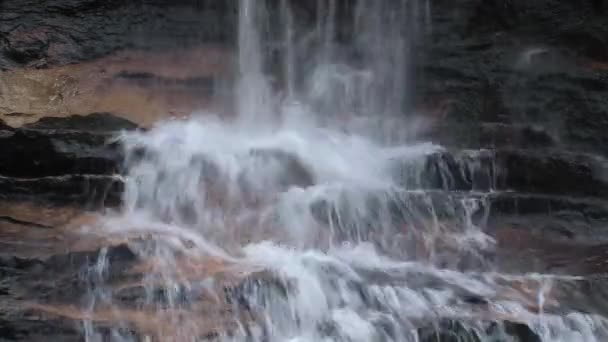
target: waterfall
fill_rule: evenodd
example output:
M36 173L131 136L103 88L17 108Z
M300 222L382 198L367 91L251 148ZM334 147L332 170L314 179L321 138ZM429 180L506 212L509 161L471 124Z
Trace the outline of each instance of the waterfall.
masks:
M356 1L348 8L339 0L317 0L312 22L302 23L293 1L281 0L276 12L264 0L239 0L238 71L236 90L237 121L232 122L210 114L187 121L162 123L146 132L129 132L120 137L126 152L125 206L120 213L108 214L97 229L109 241L126 241L140 259L140 278L119 283L105 276L109 261L100 254L99 271L92 272L89 308L83 320L89 342L95 340L110 316L119 321L112 329L112 340L199 341L518 341L524 332L540 341L606 341L608 323L603 317L578 311L563 312L553 297L582 279L550 274L522 275L501 273L491 259L497 245L483 228L490 209L487 196L473 183L471 191L457 191L454 178L472 179L477 174L489 178L481 184L495 184L495 172L481 172L468 154L449 166L440 157L447 149L431 143L405 143L400 134L408 126L408 97L414 86L409 75L416 41L430 26L430 0ZM273 13L279 13L279 41L284 53L278 67L285 75L282 92L270 86L265 26ZM151 324L117 304L124 288L141 291L137 308L156 324ZM352 23L352 34L344 38L341 19ZM146 333L124 336L129 329Z
M238 51L238 75L236 97L238 121L244 129L259 128L260 123L268 123L273 119L272 112L272 103L271 88L267 78L263 71L264 58L261 43L260 21L267 15L263 2L252 0L242 0L239 8Z

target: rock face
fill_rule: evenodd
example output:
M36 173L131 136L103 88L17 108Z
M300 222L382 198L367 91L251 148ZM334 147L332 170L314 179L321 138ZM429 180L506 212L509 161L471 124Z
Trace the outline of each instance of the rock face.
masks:
M420 137L449 146L450 152L431 158L425 167L431 177L427 186L458 191L480 191L490 196L493 214L504 228L512 218L515 226L521 227L521 215L540 215L542 223L535 219L526 225L545 226L545 241L565 235L574 240L584 239L598 241L605 237L600 228L606 220L606 136L603 132L608 128L608 101L604 95L608 86L607 51L608 28L603 23L608 15L605 1L576 1L460 0L456 1L432 1L433 32L420 42L417 75L417 97L420 102L442 104L432 117L436 124ZM450 177L441 176L441 170L447 170Z
M230 59L226 52L234 34L234 12L227 1L140 1L136 2L81 0L60 1L40 3L33 1L3 1L0 5L0 119L14 127L33 122L44 116L60 117L97 112L110 112L139 123L148 125L163 117L185 115L202 108L208 108L213 88L219 89L224 70Z
M81 332L79 315L62 306L38 310L25 306L28 295L48 305L82 289L77 277L83 266L89 267L103 247L73 249L74 234L65 226L86 215L82 212L120 204L122 149L110 139L119 131L148 126L162 118L190 115L191 111L220 108L233 72L236 10L234 1L212 0L145 0L139 1L99 0L0 0L0 197L0 339L19 341L79 341ZM601 0L432 0L432 32L416 43L416 106L432 123L417 139L440 143L448 148L417 165L397 162L394 169L403 186L432 190L432 197L455 199L463 193L474 193L488 200L490 207L488 227L511 264L503 266L532 271L546 270L586 276L605 273L605 225L608 219L608 133L608 3ZM109 248L117 267L133 266L137 258L125 246ZM303 20L314 11L311 0L299 4ZM132 289L123 293L125 302L135 301L140 293ZM339 10L345 10L350 0L341 0ZM454 322L446 322L448 332L455 329ZM535 336L520 339L535 341Z
M235 31L233 4L229 1L218 1L180 0L176 1L156 0L149 0L134 2L83 0L54 0L41 3L33 1L3 1L0 5L2 9L0 16L0 50L3 56L0 60L0 69L12 69L22 67L44 68L86 61L105 56L118 50L131 49L157 51L166 51L178 48L190 48L202 43L226 43L231 41Z
M603 23L606 19L603 1L542 1L488 0L433 1L433 33L426 41L428 49L422 49L420 63L419 96L433 100L442 99L450 103L442 119L452 124L487 123L535 127L554 139L554 146L605 152L605 135L600 133L606 129L608 104L604 95L607 85L608 70L605 65L608 58L606 43L608 29Z

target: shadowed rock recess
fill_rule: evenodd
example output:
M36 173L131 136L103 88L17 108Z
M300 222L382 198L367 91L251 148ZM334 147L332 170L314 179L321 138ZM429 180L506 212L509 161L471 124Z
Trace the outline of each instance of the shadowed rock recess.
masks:
M87 319L100 323L99 340L121 341L112 328L119 321L123 339L168 341L179 327L163 321L159 311L148 317L145 310L164 310L161 298L156 308L146 308L141 299L150 295L138 282L155 268L142 262L129 244L146 245L146 237L137 237L134 241L109 241L81 235L82 226L93 225L99 213L120 208L124 184L124 151L115 138L122 130L145 130L159 120L187 116L194 112L211 109L232 113L226 106L235 72L234 58L238 12L234 0L47 0L0 0L0 341L82 341ZM484 217L475 217L497 241L496 261L501 269L515 273L538 272L580 276L575 282L555 286L555 297L575 309L608 317L605 277L608 270L608 2L600 0L432 0L430 34L415 42L413 110L426 118L430 125L411 140L436 142L446 148L419 160L395 160L393 171L404 189L425 189L430 202L447 203L467 195L487 199L489 209ZM288 285L259 269L235 277L221 261L204 260L195 265L187 264L175 271L187 278L219 273L225 297L210 301L202 289L176 286L193 304L183 316L205 317L206 326L198 325L196 334L210 339L234 327L230 319L238 312L254 321L255 312L243 293L270 291L275 295ZM88 305L79 299L91 288L91 277L82 276L96 267L102 253L111 267L106 270L121 312L102 308L86 315L77 308ZM477 340L475 333L465 330L456 319L416 326L424 342L450 341ZM522 342L540 339L515 317L484 317L504 321L506 333ZM314 15L313 1L294 1L298 20L305 23ZM286 156L288 173L302 172L305 184L313 182L303 170ZM345 18L337 32L340 39L348 40L349 22ZM484 307L483 298L469 298L463 289L466 305ZM348 11L351 0L338 0L338 11ZM403 197L420 195L415 191L404 191ZM169 289L158 287L158 298ZM568 296L575 292L586 296Z

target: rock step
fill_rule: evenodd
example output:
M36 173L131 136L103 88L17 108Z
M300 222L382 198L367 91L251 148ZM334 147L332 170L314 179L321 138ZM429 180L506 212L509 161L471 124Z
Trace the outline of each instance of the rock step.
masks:
M363 227L368 226L372 229L377 226L379 222L384 222L388 219L394 224L398 225L404 223L422 227L428 226L428 220L433 219L452 221L470 217L473 223L484 225L487 221L506 216L520 216L541 215L546 218L555 217L579 221L588 224L597 224L608 221L608 201L591 198L579 198L563 196L519 193L515 192L494 192L490 193L463 191L420 191L398 190L394 193L368 193L364 208L357 207L357 222L348 222L349 215L353 210L352 205L361 206L361 201L352 202L332 203L322 200L316 202L311 205L311 211L316 220L327 224L331 220L336 227L341 227L353 225ZM388 200L388 204L382 202Z
M85 116L75 116L67 118L48 118L19 129L0 125L0 141L6 147L0 155L0 187L5 197L30 195L51 200L82 201L93 195L95 201L99 201L101 195L109 191L109 203L118 204L122 188L121 183L115 181L112 175L122 172L123 158L120 143L108 143L118 130L137 128L134 124L108 114L98 113ZM397 160L394 164L393 171L399 184L408 189L415 189L487 192L492 190L578 197L604 197L608 195L608 164L604 158L597 155L572 152L548 148L543 149L501 148L494 149L470 150L450 149L431 154L423 158ZM270 151L266 157L285 162L289 176L286 182L298 184L298 174L311 175L306 172L306 165L294 163L304 168L300 173L293 173L294 158ZM530 127L496 124L488 126L489 131L496 129L527 131ZM304 184L314 183L314 179L304 179ZM538 137L538 141L550 139Z
M449 146L455 148L481 149L498 148L547 148L554 147L559 143L554 133L539 125L524 123L482 122L476 123L465 123L450 122L436 124L418 135L416 139L422 141L429 141L444 146Z
M590 154L576 153L560 150L497 149L493 150L447 150L428 155L425 159L399 161L395 163L394 173L399 183L406 188L420 189L471 190L479 191L498 190L509 190L523 192L576 196L605 197L608 193L608 161L602 157Z
M51 273L41 268L34 268L30 266L18 266L25 274L6 280L13 285L8 292L14 299L29 293L28 299L36 301L32 309L24 310L28 306L23 303L15 303L21 310L12 312L3 323L8 327L14 327L17 322L30 323L29 317L37 317L37 324L44 326L47 321L62 327L72 322L79 322L88 310L80 307L73 293L87 293L80 287L94 285L77 276L79 269L93 266L100 250L83 253L69 253L52 257L44 261L26 261L20 260L18 264L31 263L43 263L52 269L53 281L48 278ZM266 309L265 295L280 298L285 296L290 290L288 280L275 274L256 273L224 288L227 311L217 312L201 312L210 320L222 314L233 316L232 310L238 309L255 313ZM152 311L146 311L146 307L137 304L139 298L148 296L142 288L126 297L118 295L112 307L114 311L125 315L108 315L101 304L91 314L95 323L102 327L119 319L128 326L130 330L135 336L151 328L139 319L139 312L154 321L163 318L164 311L151 303ZM424 340L435 341L432 336L425 334L428 325L434 325L435 319L455 326L441 326L441 331L445 329L446 337L459 324L468 324L471 319L487 322L491 328L494 324L518 325L525 330L524 326L516 320L510 321L508 317L488 311L484 316L474 317L451 317L448 311L434 316L412 318ZM120 266L135 261L131 253L122 246L108 250L108 256L113 259L108 263L112 268L108 273L120 273ZM371 308L381 304L380 299L367 284L353 284L353 295L361 296L361 300ZM486 299L468 295L466 289L461 289L464 302L461 306L466 310L474 310L477 306L482 312ZM196 306L178 304L178 308L186 312L199 313ZM158 291L167 291L176 284L159 285ZM70 330L65 333L80 335L82 331ZM429 283L419 285L433 287L434 279L429 279ZM226 326L218 325L213 328L222 331ZM330 328L334 322L328 319L326 328ZM329 330L325 331L331 336L338 331ZM244 323L258 324L254 321ZM188 283L188 289L193 285Z
M112 140L119 131L136 129L137 125L129 121L108 113L92 113L87 115L76 115L62 118L46 117L34 123L18 128L13 128L0 122L0 142L4 147L0 156L0 197L9 199L30 198L61 203L100 204L115 205L119 203L123 185L114 175L120 171L123 160L121 146Z
M540 214L544 215L577 214L584 219L593 220L604 220L608 219L608 202L606 201L593 198L585 198L531 193L509 192L493 192L489 193L477 192L448 192L439 191L435 192L427 192L427 195L435 198L434 203L448 203L456 201L461 201L465 199L475 199L485 205L484 209L489 209L489 215L535 215Z
M62 204L69 204L90 205L95 207L102 206L115 206L120 204L123 188L123 184L119 177L112 175L68 174L68 175L33 178L0 177L0 198L13 200L20 199L33 199Z

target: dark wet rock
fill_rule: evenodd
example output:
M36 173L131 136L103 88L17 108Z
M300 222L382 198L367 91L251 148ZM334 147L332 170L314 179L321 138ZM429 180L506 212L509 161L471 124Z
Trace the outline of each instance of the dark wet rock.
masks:
M525 193L509 192L496 192L488 194L473 194L472 198L476 198L482 203L486 203L490 210L490 215L558 215L561 213L578 213L586 219L603 221L608 219L608 205L605 201L589 198L576 198L565 196L546 195ZM455 192L447 195L462 199L467 194ZM440 198L446 194L438 192L434 195Z
M138 125L126 119L115 116L110 113L93 113L86 115L75 115L67 118L49 117L44 117L36 122L30 124L24 125L24 128L35 130L41 130L46 132L51 131L55 132L60 131L60 132L73 131L92 134L97 133L104 133L111 134L123 130L133 130L138 128Z
M138 260L134 253L126 246L120 245L101 248L97 250L78 252L67 252L63 254L56 254L49 257L32 259L18 258L16 266L20 273L14 274L10 291L13 296L24 298L28 298L33 302L40 304L79 303L86 294L96 290L98 283L102 280L112 282L130 280L125 271Z
M225 43L234 33L234 2L228 1L204 0L183 0L177 1L153 0L136 2L81 0L56 0L43 2L11 0L0 2L0 70L26 66L39 67L68 64L92 59L119 50L128 48L159 51L174 49L196 45L202 42L211 43Z
M451 104L440 123L448 126L462 124L477 127L479 122L497 123L532 124L541 127L561 145L578 148L582 150L606 153L606 136L602 133L607 129L608 103L603 93L608 83L608 70L600 66L608 60L606 40L608 36L604 14L596 9L602 7L594 1L487 1L460 0L451 2L437 1L433 3L433 33L424 40L420 54L417 92L419 97L435 103L448 99ZM471 129L471 135L477 135L476 130Z
M496 152L497 163L505 174L505 187L513 189L531 192L561 194L578 195L603 198L608 194L608 185L606 175L608 165L605 159L597 156L563 152L537 150L531 153L520 153L516 151L500 151Z
M176 306L187 309L192 307L195 303L206 295L204 291L196 286L196 284L189 284L189 286L180 284L170 288L159 286L155 287L150 285L146 286L134 286L116 291L113 295L114 300L126 306L133 307L143 307L152 305L157 308L169 308Z
M398 161L394 166L394 173L398 183L407 189L435 189L467 191L472 190L480 190L485 191L496 188L496 182L500 171L497 167L494 152L490 150L483 151L458 151L454 152L446 151L431 154L424 158L413 160Z
M436 325L432 325L428 327L419 329L418 333L421 341L428 342L457 342L461 341L472 342L481 342L481 340L475 331L466 327L461 323L456 321L444 321L446 322L441 322Z
M541 342L541 338L528 326L522 323L504 321L503 326L504 332L507 336L511 336L520 342Z
M436 124L428 131L417 136L418 139L432 142L453 148L471 149L512 148L532 149L539 148L551 148L556 147L559 143L555 133L548 130L544 126L525 123L521 124L494 122L482 123L454 123Z
M96 264L114 267L118 264L121 268L126 264L135 262L137 258L136 254L126 245L119 245L101 248L103 249L93 251L75 252L59 255L54 255L44 260L47 269L60 269L68 266L77 269L84 267L90 267Z
M14 178L8 177L0 178L0 198L5 199L26 201L31 199L42 200L52 203L61 204L79 204L86 207L99 208L104 206L116 206L120 204L124 187L123 182L115 176L83 175L76 174L63 176L32 178Z
M419 329L420 340L424 342L481 342L482 340L479 336L479 331L468 327L461 322L454 320L444 320L432 325ZM529 327L524 324L514 322L504 321L499 323L494 322L489 324L487 331L483 331L483 334L492 334L500 341L529 342L541 342L540 337L532 331Z
M473 223L485 229L488 221L500 221L506 217L520 217L534 227L546 229L550 231L560 230L565 234L577 236L584 239L590 239L593 234L599 239L606 240L607 236L603 231L603 227L608 220L608 203L599 199L512 192L473 193L469 192L436 190L432 191L414 191L359 194L366 199L366 207L360 207L360 203L347 202L332 203L322 200L312 203L310 209L312 215L319 222L326 224L333 223L335 234L347 236L351 235L365 237L364 231L377 238L379 234L386 234L384 224L389 224L393 230L405 225L422 229L429 226L431 220L436 219L454 224L462 228L465 223L461 219L469 216ZM350 210L352 205L359 205L360 214L356 223L344 219L343 212ZM564 224L570 224L568 230L562 227L551 225L557 217L564 220ZM388 199L388 206L379 206L378 198ZM360 231L356 231L353 227L359 227Z
M124 245L104 249L85 252L67 252L46 257L33 254L21 257L6 255L4 249L0 261L0 274L3 278L0 282L0 339L8 341L48 341L49 337L54 341L81 341L83 337L82 325L80 321L49 315L40 310L34 310L32 306L59 303L79 303L81 296L94 288L88 281L94 279L83 275L96 272L101 265L106 265L104 270L115 277L122 273L122 269L136 260L135 255ZM101 257L105 264L99 262Z
M100 175L113 173L117 169L117 165L120 161L120 156L112 146L106 144L107 136L100 136L85 132L63 134L50 131L34 131L17 129L12 136L3 138L2 143L6 147L0 157L1 162L0 174L7 177L17 177L28 178L52 176L60 176L72 174L93 174Z
M65 118L46 118L22 128L5 127L0 135L0 142L4 147L0 156L0 186L2 198L34 198L60 202L72 202L84 204L102 204L115 205L119 202L123 184L117 176L121 171L123 160L121 146L112 139L121 130L137 128L135 124L106 113L95 113L87 116L76 116Z
M605 158L596 155L553 149L517 149L504 148L498 149L447 151L432 154L424 159L411 161L397 162L395 166L395 173L401 184L408 189L437 189L467 191L512 191L530 193L577 196L602 198L608 195L608 163Z
M75 342L82 341L82 336L77 322L67 320L39 318L34 315L20 314L16 315L0 315L0 335L3 340L8 341L39 342L49 341L49 336L53 336L53 341L62 342Z

